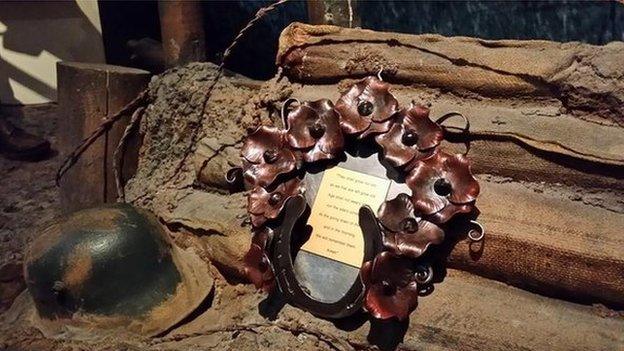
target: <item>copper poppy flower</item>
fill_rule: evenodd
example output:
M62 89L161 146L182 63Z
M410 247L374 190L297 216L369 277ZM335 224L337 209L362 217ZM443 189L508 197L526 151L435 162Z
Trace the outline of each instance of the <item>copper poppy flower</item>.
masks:
M291 172L296 168L296 156L294 152L288 148L285 139L285 132L273 127L262 126L247 137L242 148L241 153L244 158L243 166L244 176L247 181L252 184L266 187L272 184L279 175Z
M268 292L273 289L275 282L275 278L269 258L266 251L271 234L272 234L269 228L265 228L262 230L254 233L249 251L246 254L243 259L244 266L243 264L244 275L258 288Z
M387 251L384 251L377 255L373 261L366 262L362 267L360 273L362 281L366 288L366 293L364 304L370 314L379 319L387 319L395 317L401 320L406 319L413 310L417 307L418 293L418 285L416 281L415 274L409 259L397 256Z
M369 135L388 131L392 123L391 118L398 110L398 102L394 96L389 92L389 85L375 77L370 76L352 86L350 90L337 101L335 109L340 113L340 124L343 131L348 134L359 134L358 138L363 138Z
M301 149L304 161L307 162L313 162L324 159L330 159L335 157L344 149L344 138L340 126L339 114L334 110L333 103L327 99L323 99L311 102L306 102L299 106L288 114L287 119L287 127L286 138L291 147Z
M430 244L438 244L442 242L444 238L444 233L440 227L428 221L417 218L414 214L414 208L409 195L401 192L397 197L382 204L378 212L378 216L383 228L383 242L386 247L395 254L408 256L412 258L416 258L422 255L426 250Z
M462 154L452 155L439 151L427 158L417 161L407 178L406 183L412 191L412 201L416 212L437 223L444 223L457 213L467 213L472 210L474 201L478 195L480 190L478 182L471 173L469 160Z
M430 150L438 146L443 138L443 130L439 125L429 119L429 109L421 105L412 104L411 108L401 110L396 116L396 120L387 133L376 136L376 140L383 150L384 157L395 167L401 167L407 164L414 159L423 157L425 151Z
M301 191L301 180L298 178L294 178L281 184L271 191L267 191L265 188L258 186L251 191L248 197L248 211L251 217L252 225L255 227L261 227L267 220L277 218L283 209L287 199L300 193Z

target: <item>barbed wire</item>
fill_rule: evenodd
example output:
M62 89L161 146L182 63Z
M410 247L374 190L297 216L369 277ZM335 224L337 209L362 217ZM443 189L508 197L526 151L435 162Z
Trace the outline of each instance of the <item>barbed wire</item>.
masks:
M183 167L187 159L193 152L193 148L197 142L202 130L202 123L212 92L222 75L227 58L231 55L232 49L236 46L247 31L257 22L269 12L275 9L280 5L291 0L279 0L272 4L259 9L254 16L238 33L231 43L225 50L222 57L221 62L217 68L217 72L210 85L205 96L200 113L200 117L199 126L193 130L190 143L178 165L167 181L174 179Z
M80 144L71 152L66 157L60 167L58 168L55 179L56 185L59 186L62 178L66 173L79 159L84 152L101 136L111 129L112 126L131 111L135 110L147 99L147 88L138 94L134 99L119 110L118 112L111 116L106 118L89 136L82 140Z
M136 111L147 100L148 92L147 88L139 93L137 97L120 109L117 113L107 118L67 156L57 171L55 180L58 187L61 179L75 164L86 150L101 136L111 129L113 125L123 117L132 111ZM171 178L175 177L182 167L191 153L202 128L201 122L203 119L213 90L223 73L226 61L231 54L232 50L239 42L246 32L268 13L274 10L282 4L291 0L280 0L265 7L260 8L255 15L238 33L231 43L225 50L215 76L207 90L202 106L200 114L200 124L193 132L189 146L179 164L176 168ZM118 188L123 186L119 179L121 172L118 168L119 163L115 161L114 168L118 195L124 192ZM140 122L141 118L133 118L130 123L126 128L124 135L135 129L134 126ZM115 153L118 153L128 136L120 140ZM123 155L117 154L117 157L123 158Z
M120 202L125 202L125 196L123 174L123 167L126 148L126 144L132 133L139 124L145 110L145 107L138 107L134 112L129 123L128 123L113 155L113 169L118 200Z

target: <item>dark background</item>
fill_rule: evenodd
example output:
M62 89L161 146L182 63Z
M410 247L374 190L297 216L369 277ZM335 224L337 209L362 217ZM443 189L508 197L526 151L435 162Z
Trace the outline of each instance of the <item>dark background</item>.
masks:
M624 5L615 1L377 1L359 1L356 9L361 19L361 27L369 29L410 33L436 33L448 36L470 36L491 39L545 39L563 42L578 41L597 45L624 40ZM307 7L305 1L292 0L263 18L242 40L229 59L228 68L254 78L265 79L275 75L274 61L277 48L277 39L282 29L293 21L307 22ZM130 53L125 44L130 39L150 38L160 41L157 1L99 1L107 61L113 64L131 66ZM213 1L203 3L208 61L219 62L221 54L237 33L255 14L257 10L271 2L255 0Z

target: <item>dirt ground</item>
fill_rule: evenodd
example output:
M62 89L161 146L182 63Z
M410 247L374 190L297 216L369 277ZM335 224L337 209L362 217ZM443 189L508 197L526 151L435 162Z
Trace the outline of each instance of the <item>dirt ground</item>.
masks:
M59 211L58 190L54 181L54 175L60 161L59 152L54 152L49 159L36 162L10 160L4 157L0 157L0 288L0 311L6 309L17 293L24 288L20 278L23 248L37 235L36 229L42 224L52 219ZM16 124L30 132L44 137L50 141L54 150L56 142L57 104L42 104L26 106L0 106L0 118L8 118Z

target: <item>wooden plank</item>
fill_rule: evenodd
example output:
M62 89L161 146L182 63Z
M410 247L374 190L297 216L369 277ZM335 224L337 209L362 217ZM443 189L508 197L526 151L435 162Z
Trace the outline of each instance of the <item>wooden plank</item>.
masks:
M62 155L66 155L87 136L89 132L97 128L103 117L107 115L106 72L98 70L91 70L81 71L65 63L57 64L58 88L59 117L59 148ZM103 158L106 148L106 142L104 138L97 139L70 171L66 173L60 184L61 207L64 212L68 212L105 201L105 190L101 181L104 177Z
M150 77L148 72L140 70L110 65L61 62L57 64L59 106L59 141L61 153L66 155L94 130L98 127L104 118L116 112L127 103L134 99L138 93L146 87ZM63 212L69 212L101 203L116 201L115 183L112 173L112 156L129 117L124 121L118 122L107 135L100 138L84 153L80 159L61 181L61 207ZM126 173L134 167L129 155ZM138 152L135 143L134 152Z

